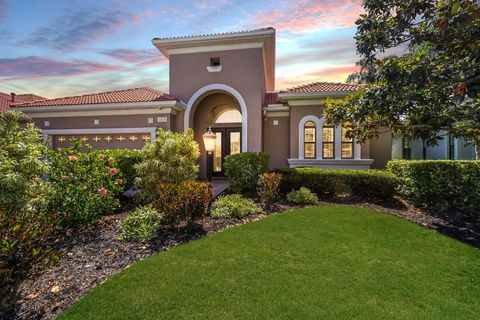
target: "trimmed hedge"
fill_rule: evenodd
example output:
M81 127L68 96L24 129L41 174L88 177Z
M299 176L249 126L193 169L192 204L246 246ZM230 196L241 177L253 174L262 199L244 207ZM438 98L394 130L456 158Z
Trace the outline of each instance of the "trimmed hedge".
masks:
M134 184L135 178L137 175L134 166L139 163L144 159L144 155L141 150L119 149L112 149L108 150L98 150L97 152L100 154L104 154L107 159L111 157L115 159L115 165L120 171L124 180L124 190L130 189Z
M480 161L425 160L394 160L387 163L387 170L396 175L402 182L398 189L399 193L410 200L417 205L427 207L440 209L451 208L474 210L480 210Z
M285 193L305 187L322 197L331 197L343 193L349 193L353 196L357 196L366 199L389 200L395 195L395 190L398 184L398 180L393 174L383 170L366 170L334 169L330 170L315 168L284 168L278 170L282 175L282 179L280 187L281 192Z
M230 155L226 157L224 162L225 174L230 184L230 188L234 193L251 194L255 193L259 176L268 171L270 155L268 153L258 152L244 152L238 154Z

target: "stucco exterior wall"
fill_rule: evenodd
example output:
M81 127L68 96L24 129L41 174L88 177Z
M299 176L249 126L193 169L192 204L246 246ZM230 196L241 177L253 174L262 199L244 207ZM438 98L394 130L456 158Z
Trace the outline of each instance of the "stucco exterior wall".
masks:
M261 151L262 147L262 105L265 89L265 80L263 66L263 55L261 47L260 48L248 49L195 53L177 54L170 55L170 94L187 103L194 94L200 89L208 85L215 84L224 84L231 87L240 93L246 104L248 111L248 139L247 146L249 151ZM210 65L210 57L219 57L223 69L219 72L209 72L206 67ZM183 124L177 128L183 131Z
M35 118L32 120L40 129L72 129L107 128L118 128L151 127L155 127L162 128L167 130L170 129L171 115L165 114L151 114L147 115L140 115L96 116L68 117ZM99 125L94 124L95 119L100 120ZM153 118L153 123L148 123L148 118ZM159 122L158 120L163 121L166 117L168 122ZM49 126L45 126L45 121L49 121Z
M264 131L264 151L270 154L270 169L285 167L288 167L287 159L289 158L290 148L290 117L267 117L264 121L265 130Z

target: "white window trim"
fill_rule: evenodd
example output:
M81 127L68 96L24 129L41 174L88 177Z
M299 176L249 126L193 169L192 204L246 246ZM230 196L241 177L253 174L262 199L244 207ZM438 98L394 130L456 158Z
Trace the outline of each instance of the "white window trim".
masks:
M323 127L326 120L325 116L319 119L319 118L313 115L307 115L300 120L298 128L299 141L298 152L298 159L305 160L304 155L304 127L306 122L311 121L316 124L316 158L311 160L361 160L361 145L354 140L354 155L353 159L342 159L341 154L341 134L342 126L335 126L334 141L334 145L335 159L323 159Z

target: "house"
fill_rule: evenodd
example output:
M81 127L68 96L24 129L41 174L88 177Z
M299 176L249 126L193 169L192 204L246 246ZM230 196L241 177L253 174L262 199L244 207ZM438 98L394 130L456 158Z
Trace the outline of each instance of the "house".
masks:
M69 97L19 104L14 108L27 112L46 137L52 137L53 148L67 146L69 139L74 137L90 144L96 148L141 148L145 142L154 140L157 128L181 132L187 128L192 128L202 154L200 161L200 176L205 178L207 170L220 177L223 173L223 162L226 155L247 151L263 151L271 153L271 168L312 166L324 168L382 168L392 156L392 142L396 145L396 139L389 131L365 143L358 143L345 135L345 128L331 126L324 120L322 104L327 97L343 97L359 89L359 85L338 83L316 82L280 91L275 91L275 31L272 27L250 31L185 37L163 38L153 38L152 43L169 61L169 94L149 88L139 88ZM217 137L212 164L208 169L202 137L210 126Z
M0 93L0 113L6 112L9 110L9 106L14 103L23 103L37 101L46 100L46 98L37 95L31 94L16 94L14 93L8 94L1 92Z

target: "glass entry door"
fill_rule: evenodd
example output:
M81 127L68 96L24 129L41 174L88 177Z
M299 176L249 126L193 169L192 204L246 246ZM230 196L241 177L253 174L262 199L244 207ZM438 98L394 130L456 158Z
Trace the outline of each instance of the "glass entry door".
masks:
M212 168L207 168L212 171L212 176L217 177L224 177L224 170L223 168L224 160L227 155L239 153L241 152L241 128L212 128L212 130L217 136L215 148L213 154Z

